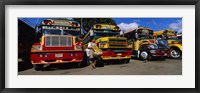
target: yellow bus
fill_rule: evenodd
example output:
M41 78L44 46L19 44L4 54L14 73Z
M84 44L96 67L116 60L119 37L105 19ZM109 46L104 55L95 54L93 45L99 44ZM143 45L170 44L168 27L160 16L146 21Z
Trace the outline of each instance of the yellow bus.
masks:
M174 30L166 29L167 30L162 30L155 32L154 33L154 38L161 38L168 41L168 45L170 46L170 51L169 56L172 58L181 58L182 56L182 41L179 39L178 39L176 34Z
M128 63L130 61L132 52L132 43L128 43L127 38L123 37L119 37L121 31L119 27L115 25L105 24L95 24L88 32L84 37L83 40L84 48L86 48L87 44L94 38L95 38L97 45L97 47L103 51L103 53L101 57L102 60L106 61L110 61L117 60L121 61L125 63Z
M133 43L133 50L132 57L136 57L143 60L152 60L150 59L157 57L155 58L162 57L160 58L165 58L166 55L167 57L167 49L166 47L167 45L162 44L162 47L161 44L156 43L156 41L153 37L153 30L149 28L144 27L140 27L138 28L137 28L124 34L124 36L128 38L129 41L130 39ZM164 42L163 40L162 43Z

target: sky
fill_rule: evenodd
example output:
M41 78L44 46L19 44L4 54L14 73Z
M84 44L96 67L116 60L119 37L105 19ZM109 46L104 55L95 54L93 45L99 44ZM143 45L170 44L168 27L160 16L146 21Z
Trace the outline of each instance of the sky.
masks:
M176 31L178 32L182 32L182 18L111 18L116 21L117 25L121 28L121 30L125 32L125 33L138 27L139 26L143 27L147 27L151 29L155 32L161 30L167 29L171 29ZM35 24L42 22L40 21L47 19L45 18L25 18L29 21L34 25L37 25ZM69 18L67 19L71 19L73 18Z
M143 27L147 27L151 29L155 32L161 30L167 29L171 29L176 31L178 32L182 32L182 18L113 18L116 22L117 24L121 29L122 30L126 33L126 32L134 29L138 27L139 26Z

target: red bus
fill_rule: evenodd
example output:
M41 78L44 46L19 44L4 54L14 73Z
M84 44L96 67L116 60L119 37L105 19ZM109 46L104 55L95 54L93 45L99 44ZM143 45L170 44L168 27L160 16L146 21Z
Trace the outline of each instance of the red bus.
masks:
M44 64L56 64L74 62L82 62L84 54L82 42L80 38L81 36L81 28L79 23L75 21L70 21L66 19L45 19L47 20L43 20L40 25L36 26L37 40L38 38L37 42L32 45L31 52L31 56L30 58L35 70L42 70Z

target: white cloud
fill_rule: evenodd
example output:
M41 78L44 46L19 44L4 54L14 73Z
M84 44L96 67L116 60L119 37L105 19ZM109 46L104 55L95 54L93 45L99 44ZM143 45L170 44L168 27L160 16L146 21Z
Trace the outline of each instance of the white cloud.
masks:
M178 32L178 33L182 32L182 20L178 20L174 23L171 23L169 26L169 28L174 30Z
M117 25L119 26L121 30L120 34L124 33L122 32L123 30L125 34L126 33L131 31L137 28L138 28L139 24L135 22L131 23L127 23L129 24L125 23L121 23Z

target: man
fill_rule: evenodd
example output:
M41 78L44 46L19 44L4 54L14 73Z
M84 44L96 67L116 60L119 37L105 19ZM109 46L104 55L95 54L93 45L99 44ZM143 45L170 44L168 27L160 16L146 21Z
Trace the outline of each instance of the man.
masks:
M95 69L96 67L95 68L96 62L96 61L93 54L94 54L95 50L95 49L97 46L95 42L95 38L93 38L91 42L88 43L88 47L90 50L90 56L89 54L90 58L90 65L91 69Z

